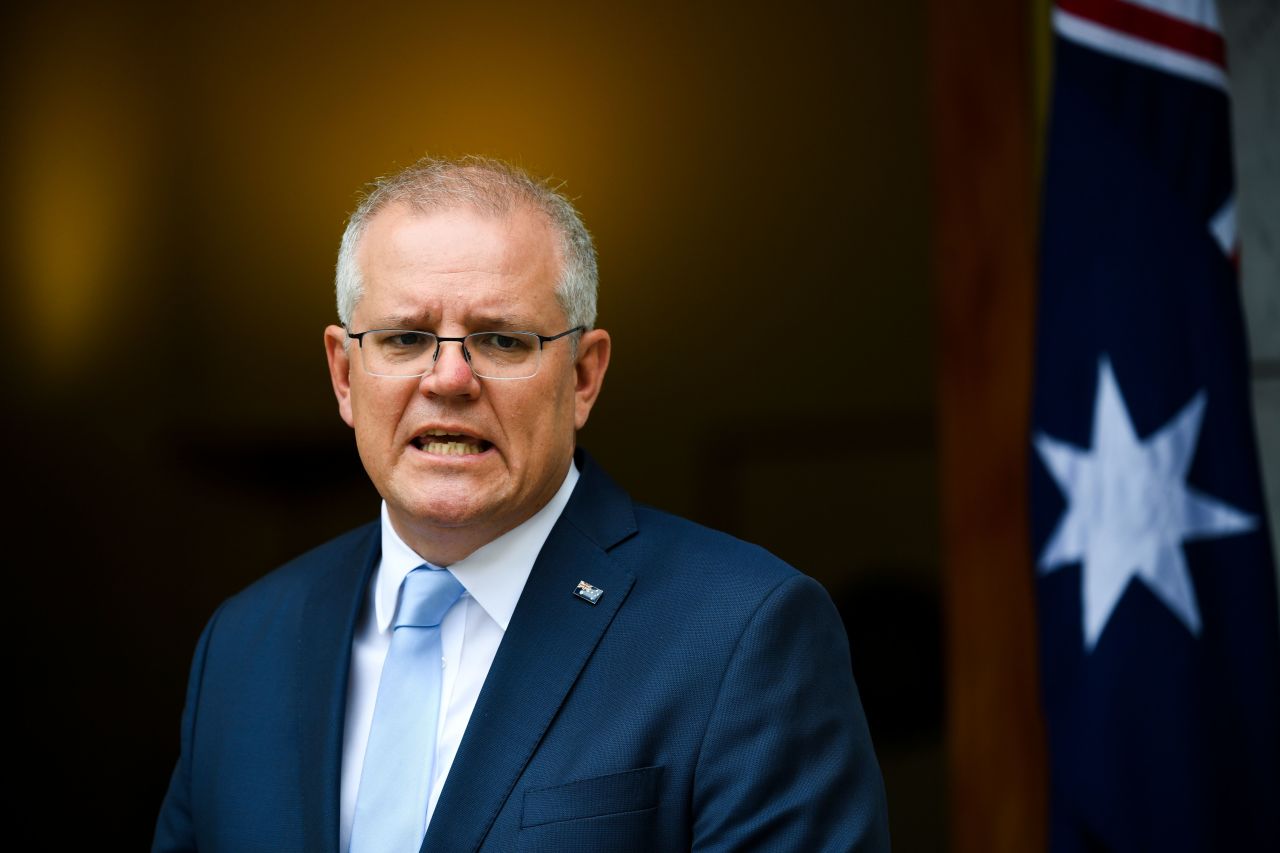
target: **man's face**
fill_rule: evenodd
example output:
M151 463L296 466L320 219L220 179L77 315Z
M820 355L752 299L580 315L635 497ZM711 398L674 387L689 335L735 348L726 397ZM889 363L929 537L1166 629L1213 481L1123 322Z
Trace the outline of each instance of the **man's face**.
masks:
M453 563L527 519L547 502L561 484L570 464L577 429L585 424L608 366L609 334L598 329L581 335L576 360L570 337L546 344L537 375L521 380L479 379L473 375L458 343L444 342L432 373L415 379L369 375L363 367L361 348L336 325L325 332L330 371L342 418L355 430L359 452L368 474L385 501L397 532L423 557L439 564ZM352 317L351 330L410 329L457 338L476 331L531 331L550 336L569 326L554 293L561 265L555 235L542 217L520 207L504 218L489 218L465 207L421 213L394 205L378 213L369 223L357 253L365 289Z

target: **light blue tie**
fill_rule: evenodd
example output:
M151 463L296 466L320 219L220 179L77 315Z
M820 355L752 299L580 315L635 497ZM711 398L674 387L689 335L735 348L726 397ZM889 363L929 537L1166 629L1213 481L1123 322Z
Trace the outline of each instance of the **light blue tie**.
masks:
M410 572L403 582L392 638L381 676L360 782L352 828L350 853L417 853L424 838L433 771L438 715L441 701L442 655L440 624L447 610L456 602L465 589L447 569L432 569L425 565Z

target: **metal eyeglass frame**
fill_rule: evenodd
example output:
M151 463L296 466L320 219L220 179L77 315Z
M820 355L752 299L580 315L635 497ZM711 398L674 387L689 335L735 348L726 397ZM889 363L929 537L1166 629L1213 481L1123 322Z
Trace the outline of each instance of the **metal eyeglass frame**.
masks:
M419 330L405 329L371 329L356 334L343 326L348 338L355 339L363 352L363 339L365 335L377 332L390 332L399 331L430 335L436 339L436 347L431 360L431 367L422 373L410 375L399 375L372 373L365 366L365 371L371 375L385 378L400 379L420 378L430 374L438 360L440 352L440 345L445 342L458 342L461 346L464 358L476 378L500 381L515 381L532 378L540 368L540 361L534 373L523 377L496 377L482 376L476 372L472 362L472 356L465 343L466 339L472 335L495 334L523 334L535 336L539 342L539 356L546 344L578 332L586 331L585 325L579 325L554 335L542 335L533 331L515 330L509 332L495 331L484 331L474 332L462 337L447 337Z

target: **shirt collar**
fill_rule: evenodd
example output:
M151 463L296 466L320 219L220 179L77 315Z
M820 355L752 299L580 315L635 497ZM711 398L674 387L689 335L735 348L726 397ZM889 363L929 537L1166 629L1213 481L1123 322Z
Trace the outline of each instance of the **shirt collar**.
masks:
M563 483L548 503L525 522L448 567L468 593L505 632L537 556L568 501L580 476L575 463L571 463ZM405 543L393 528L384 499L381 509L381 559L375 583L374 609L379 632L387 633L393 620L400 588L406 574L426 562Z

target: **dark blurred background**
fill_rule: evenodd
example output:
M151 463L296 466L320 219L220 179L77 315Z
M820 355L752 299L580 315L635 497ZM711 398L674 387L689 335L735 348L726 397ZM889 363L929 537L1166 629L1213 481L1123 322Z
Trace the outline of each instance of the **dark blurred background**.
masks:
M49 827L131 850L145 847L174 759L186 671L197 632L220 600L299 552L375 516L378 504L329 391L320 332L334 317L331 268L344 220L362 183L428 153L496 155L563 182L597 240L601 270L600 324L613 332L615 355L603 396L580 440L636 498L759 542L825 584L845 614L857 674L888 788L896 850L943 850L950 822L944 725L943 491L939 457L939 314L934 259L964 240L963 227L935 217L940 192L955 195L950 141L1010 131L1015 142L1003 184L1012 260L993 276L1026 292L982 328L1017 351L1028 346L1036 157L1047 61L1046 4L977 3L971 24L937 3L674 4L602 11L594 4L99 4L74 2L4 12L3 77L7 315L11 529L13 692L23 728L14 733L27 794L14 817L26 849L63 847ZM742 364L715 344L727 330L772 338L769 358ZM974 123L939 105L954 78L972 90ZM1018 395L1002 404L1014 429L1025 419Z

